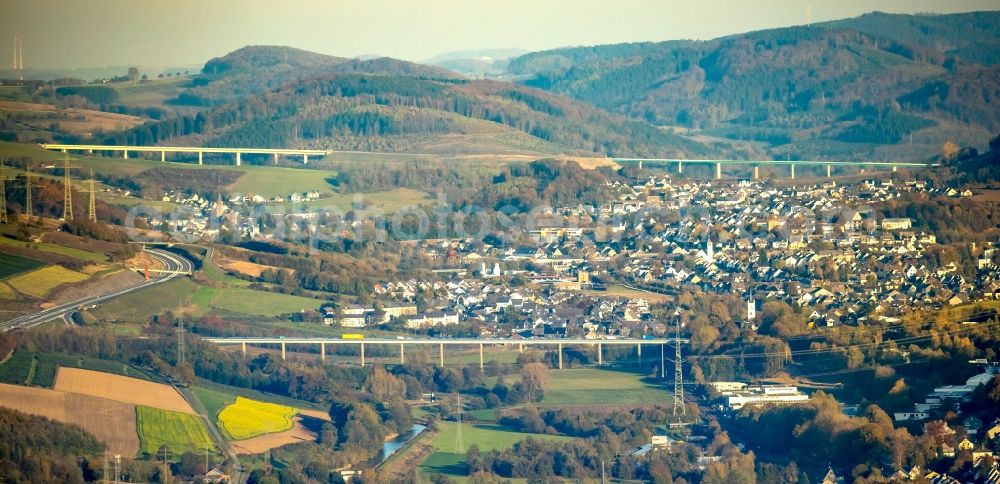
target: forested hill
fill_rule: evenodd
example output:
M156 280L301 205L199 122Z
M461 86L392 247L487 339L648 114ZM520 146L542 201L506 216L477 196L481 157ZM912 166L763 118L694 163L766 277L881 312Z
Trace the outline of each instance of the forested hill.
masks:
M994 108L1000 89L1000 12L931 16L872 14L841 21L747 33L706 41L676 41L569 48L531 53L511 60L507 71L524 84L564 94L601 108L654 124L689 129L697 135L758 142L745 144L749 153L784 157L916 158L933 151L948 139L963 145L985 145L1000 129L1000 111Z
M440 68L389 58L380 58L365 60L351 59L326 55L284 46L247 46L220 57L209 60L202 69L202 75L194 79L192 86L180 94L175 102L182 105L205 106L217 106L231 102L248 95L258 94L287 84L312 78L337 74L359 73L392 76L405 76L445 80L462 78L459 74Z
M512 152L635 156L705 156L709 149L704 145L651 126L608 113L565 97L509 83L434 78L425 76L356 74L331 75L294 81L260 93L238 95L234 81L251 90L251 76L210 80L199 93L215 90L222 96L239 96L235 100L196 114L149 123L102 140L108 143L146 145L166 143L213 146L286 147L412 152ZM352 66L355 62L342 62L334 66ZM367 61L375 66L386 60ZM238 70L232 66L224 73Z
M910 15L875 12L858 17L830 22L817 25L833 29L851 29L868 34L891 39L897 42L914 45L968 62L984 65L1000 64L1000 15L996 12L974 12L965 14L943 15Z

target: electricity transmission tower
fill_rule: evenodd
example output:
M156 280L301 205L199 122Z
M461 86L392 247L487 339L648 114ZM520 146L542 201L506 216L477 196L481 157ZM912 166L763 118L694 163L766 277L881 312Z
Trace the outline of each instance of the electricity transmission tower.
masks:
M93 169L91 169L91 174L89 182L89 192L88 219L92 222L97 222L96 211L96 194L94 174Z
M185 343L183 322L179 322L176 330L177 338L177 364L180 365L186 361L185 356Z
M6 204L6 177L4 161L0 159L0 223L6 224L9 223Z
M64 205L63 220L68 221L73 221L73 214L72 195L70 167L68 156L64 155L64 175L63 179L64 191Z
M26 192L25 215L30 218L33 215L31 191L33 187L31 177L32 173L30 164L26 166L25 190Z
M682 359L680 333L681 322L678 314L676 322L675 337L675 358L674 391L673 406L672 410L674 415L686 415L686 408L684 404L683 374L682 367Z

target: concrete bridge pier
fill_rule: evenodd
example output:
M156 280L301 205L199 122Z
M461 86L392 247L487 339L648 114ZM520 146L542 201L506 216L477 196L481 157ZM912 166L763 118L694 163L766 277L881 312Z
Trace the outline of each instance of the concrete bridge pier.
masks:
M754 165L753 170L753 178L757 180L761 179L760 178L759 169L759 165Z
M241 154L240 152L236 152L236 165L239 166L241 165Z
M161 162L165 162L166 161L165 156L166 151L161 151Z
M637 357L640 361L641 360L642 354L642 344L637 344Z
M638 170L640 171L642 170L643 162L642 160L639 160L638 165Z
M560 370L563 369L563 344L559 342L558 347L558 366Z
M404 344L401 343L400 346L400 364L403 365L405 364L404 349Z
M826 166L826 174L827 178L830 178L831 176L831 166L832 165L828 164Z
M65 154L66 152L67 154L67 150L68 149L65 148L61 149L61 152Z
M678 161L678 174L683 174L683 163L682 161Z
M716 169L715 178L717 179L721 179L722 177L722 166L721 162L716 164Z
M279 154L275 153L273 155L273 162L276 166L278 162L278 155Z
M325 343L320 342L320 351L321 361L325 361L326 357Z
M444 367L444 344L440 342L439 347L439 365L440 367Z
M896 172L897 171L897 167L896 165L892 165L892 172Z
M791 179L795 180L795 165L791 163L790 168Z
M603 357L602 344L598 343L596 347L597 351L597 355L598 363L599 366L603 366Z
M303 154L303 162L304 164L308 164L308 154Z
M479 348L480 370L483 371L484 369L484 347L483 343L479 343Z
M246 343L244 342L245 343L241 343L241 347L243 356L246 356Z
M200 151L198 153L198 163L199 165L203 165L203 153L204 152Z
M281 356L282 360L285 360L286 358L286 345L285 343L281 343Z
M123 150L123 159L128 159L128 150Z
M661 344L661 363L660 368L661 376L661 380L664 380L666 372L665 371L665 345Z
M361 342L360 347L360 362L362 367L366 366L365 365L365 344Z

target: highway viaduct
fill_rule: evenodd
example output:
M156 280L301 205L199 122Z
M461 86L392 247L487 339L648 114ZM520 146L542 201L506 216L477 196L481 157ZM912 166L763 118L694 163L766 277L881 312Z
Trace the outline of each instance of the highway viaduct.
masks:
M203 157L205 153L235 154L235 165L242 165L241 154L261 154L272 155L276 164L279 156L302 156L303 164L308 164L309 156L324 156L332 152L325 150L293 149L253 148L221 148L199 147L155 146L96 145L56 144L39 144L43 149L56 150L66 153L70 151L85 151L92 154L94 151L121 152L124 159L128 159L130 152L145 152L160 153L162 161L166 161L166 153L198 153L198 164L203 164Z
M480 369L484 367L484 347L488 345L493 346L517 346L519 351L523 351L525 346L555 346L558 351L558 368L563 369L563 346L589 346L595 349L599 365L603 365L603 349L604 345L617 346L636 346L638 357L642 357L642 346L660 346L661 372L665 372L664 367L664 349L667 344L690 343L688 338L628 339L591 339L577 338L543 339L485 338L457 338L453 339L419 338L390 339L384 338L354 339L326 338L261 337L226 337L222 338L204 338L204 340L223 346L240 345L244 356L247 350L247 345L280 345L282 359L286 358L286 345L319 345L321 360L326 360L326 345L353 345L360 346L360 366L366 366L365 351L366 345L398 345L400 364L405 364L405 346L437 346L439 351L439 365L444 366L445 346L478 346Z
M715 179L721 179L723 165L730 165L751 166L753 170L753 179L760 179L759 169L761 165L785 165L789 167L791 180L796 178L796 165L809 166L826 166L826 177L832 177L832 167L859 167L888 168L895 172L898 167L911 168L926 168L940 166L935 163L902 162L864 161L834 161L812 160L733 160L711 159L689 159L639 158L609 158L613 162L624 165L636 163L641 170L644 163L648 165L671 165L676 163L678 173L683 173L684 164L702 164L715 165Z
M654 158L613 158L609 161L623 165L636 164L641 168L645 165L670 165L676 163L678 173L683 173L684 164L702 164L715 165L715 178L721 180L723 165L752 166L754 179L760 179L759 167L763 165L785 165L789 167L791 180L796 178L796 166L825 166L827 178L831 176L833 167L887 168L896 171L898 167L911 168L926 168L940 166L935 163L930 163L895 161L843 161L821 160L740 160L706 159ZM260 148L220 148L198 147L104 145L49 144L39 144L44 149L61 151L65 153L71 151L85 151L91 153L95 151L120 152L126 160L129 152L145 152L160 153L161 161L166 161L166 153L198 153L198 163L203 165L203 154L208 153L235 154L235 165L242 165L241 154L259 154L272 155L276 164L279 156L302 156L303 163L307 164L310 156L324 156L334 152L327 150Z

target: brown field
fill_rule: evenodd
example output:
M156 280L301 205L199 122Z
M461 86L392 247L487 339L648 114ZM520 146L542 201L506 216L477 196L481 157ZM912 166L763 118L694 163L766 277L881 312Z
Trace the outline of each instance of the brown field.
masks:
M318 410L298 409L298 414L314 418L325 421L330 422L331 420L329 413L325 411Z
M613 169L619 169L621 166L607 158L593 157L566 157L560 156L559 159L566 158L577 162L581 168L592 170L601 167L609 167Z
M34 115L52 116L51 117L29 118L22 120L24 124L44 129L52 122L58 122L62 129L76 134L88 134L97 129L110 131L130 128L144 123L142 118L134 116L83 109L69 108L61 108L48 104L30 103L11 101L0 101L0 111L16 116L19 112Z
M270 269L274 270L278 270L279 268L272 266L254 263L246 261L236 260L224 259L217 262L222 267L231 272L235 272L254 277L259 277L263 271Z
M230 444L236 454L259 454L284 445L306 441L310 442L315 441L317 437L316 433L306 428L302 423L302 418L297 416L295 419L295 425L292 429L282 432L263 435L249 439L238 441L231 441Z
M93 435L100 442L105 445L110 452L130 456L137 454L140 447L136 426L135 406L107 399L52 390L4 384L0 384L0 405L30 414L46 417L56 421L77 425Z
M170 386L102 372L72 368L60 367L57 372L54 388L60 391L116 400L122 402L196 415L195 411L174 388Z
M977 201L984 202L1000 202L1000 189L980 189L974 191L974 194L971 198Z

